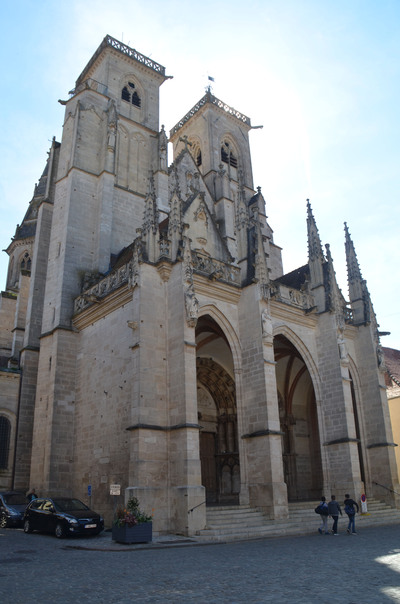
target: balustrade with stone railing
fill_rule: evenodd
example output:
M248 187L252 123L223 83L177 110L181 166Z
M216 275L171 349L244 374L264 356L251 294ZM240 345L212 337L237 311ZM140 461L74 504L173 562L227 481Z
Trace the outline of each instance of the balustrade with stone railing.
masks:
M111 272L92 286L86 289L74 300L74 314L81 312L93 304L98 303L108 295L124 285L129 283L133 286L136 282L135 272L135 264L134 260L130 260L129 262L116 270ZM204 275L213 280L223 281L238 286L240 283L240 269L232 265L211 258L206 255L192 251L192 260L194 272Z
M224 281L236 285L240 285L240 268L234 266L230 264L219 261L199 252L192 251L191 257L192 257L193 268L194 272L208 276L211 279Z
M213 95L208 90L205 95L192 108L170 131L170 138L194 115L207 103L213 104L236 118L251 127L251 122L249 118L237 110L231 107Z
M81 312L94 303L98 303L109 294L122 286L128 283L133 272L133 261L131 261L101 279L94 285L86 290L74 300L74 314Z
M281 284L276 284L273 298L281 302L295 306L304 310L309 310L314 307L314 299L312 295L306 292L285 286Z

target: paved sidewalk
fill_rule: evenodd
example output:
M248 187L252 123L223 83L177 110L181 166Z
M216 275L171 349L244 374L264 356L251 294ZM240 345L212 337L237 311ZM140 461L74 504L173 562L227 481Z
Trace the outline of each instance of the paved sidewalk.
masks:
M124 544L118 543L112 540L112 535L111 530L106 530L96 537L69 539L64 541L67 547L76 549L98 551L118 551L144 549L155 549L175 547L185 547L197 545L202 545L213 544L213 542L206 542L198 540L194 538L177 535L153 536L152 541L148 543L134 544Z
M0 604L26 604L30 602L45 604L319 604L400 604L400 525L366 528L353 537L341 532L337 537L314 534L295 537L277 537L240 542L216 543L209 546L181 537L159 537L150 544L125 546L112 542L110 532L91 539L56 539L53 535L24 534L22 530L0 529Z

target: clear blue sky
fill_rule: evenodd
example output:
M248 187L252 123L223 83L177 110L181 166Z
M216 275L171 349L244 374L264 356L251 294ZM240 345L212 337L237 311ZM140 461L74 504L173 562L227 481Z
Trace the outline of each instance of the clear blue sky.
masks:
M114 36L165 66L168 74L174 76L161 87L161 121L168 131L203 96L208 74L214 77L213 94L252 118L252 124L265 126L251 132L254 184L262 187L268 217L277 244L283 247L284 268L287 272L307 262L306 197L310 199L323 244L330 243L339 285L347 298L343 222L347 222L357 253L362 273L368 285L381 330L392 332L391 336L382 338L382 345L400 349L399 271L400 175L399 125L400 85L400 1L316 0L261 0L235 1L147 0L23 1L2 6L1 77L0 246L6 248L32 197L34 187L43 169L53 135L60 141L64 110L57 100L68 98L68 91L106 34ZM5 289L7 255L0 253L0 288Z

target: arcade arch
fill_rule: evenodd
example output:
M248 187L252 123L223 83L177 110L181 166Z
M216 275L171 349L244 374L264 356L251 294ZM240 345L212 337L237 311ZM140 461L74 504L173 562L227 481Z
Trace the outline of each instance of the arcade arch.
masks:
M310 373L304 360L298 349L284 335L279 335L274 338L274 350L276 366L276 377L278 396L280 424L282 435L282 443L284 478L287 485L288 497L289 501L318 499L322 490L323 482L322 464L315 391Z
M239 502L240 482L240 469L237 418L236 391L232 352L224 331L209 314L199 317L196 328L196 368L198 421L201 427L200 434L200 455L202 478L202 483L206 490L206 500L208 504L235 504Z

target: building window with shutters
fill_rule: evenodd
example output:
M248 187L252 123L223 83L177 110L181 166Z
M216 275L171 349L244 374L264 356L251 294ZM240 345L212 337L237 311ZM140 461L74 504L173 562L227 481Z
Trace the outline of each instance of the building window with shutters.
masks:
M238 160L236 155L233 151L229 143L230 142L223 142L222 146L221 147L221 161L224 163L228 164L230 167L237 168L238 164Z

